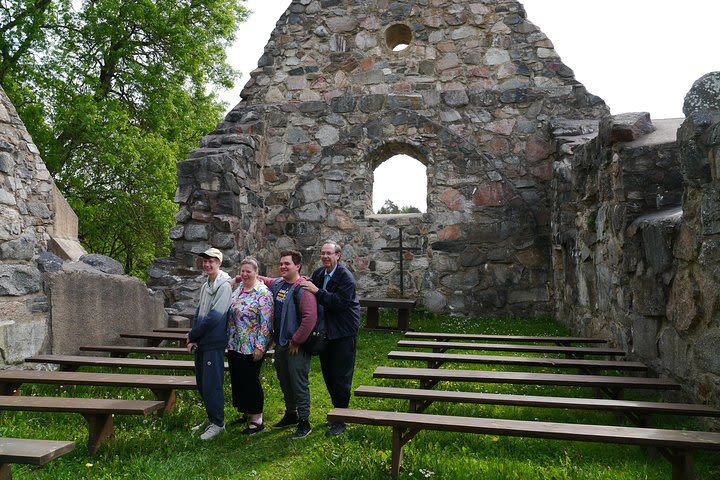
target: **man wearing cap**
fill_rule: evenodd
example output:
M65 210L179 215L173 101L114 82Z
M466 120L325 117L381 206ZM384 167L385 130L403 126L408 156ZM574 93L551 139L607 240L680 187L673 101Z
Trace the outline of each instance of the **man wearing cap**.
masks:
M213 247L198 255L202 258L202 267L208 279L201 287L199 301L190 331L187 337L187 349L195 352L195 371L197 386L206 409L207 417L202 423L193 427L193 431L202 431L200 438L204 440L210 440L225 431L223 386L224 368L224 350L226 345L225 322L225 315L228 309L232 290L229 282L230 278L228 274L220 269L223 257L222 252Z

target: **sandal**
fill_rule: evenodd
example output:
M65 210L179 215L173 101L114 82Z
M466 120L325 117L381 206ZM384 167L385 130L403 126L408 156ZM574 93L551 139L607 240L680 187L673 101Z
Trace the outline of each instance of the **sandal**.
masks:
M248 427L244 429L241 433L247 435L253 435L258 433L264 430L265 428L264 424L262 423L250 422Z

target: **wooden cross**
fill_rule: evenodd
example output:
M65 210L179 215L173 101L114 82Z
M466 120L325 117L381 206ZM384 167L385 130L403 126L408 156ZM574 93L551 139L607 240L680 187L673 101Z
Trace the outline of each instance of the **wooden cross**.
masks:
M380 250L387 251L399 251L400 275L400 290L401 296L404 296L404 260L403 255L404 251L419 252L423 251L419 248L403 248L403 227L399 227L399 247L385 247Z

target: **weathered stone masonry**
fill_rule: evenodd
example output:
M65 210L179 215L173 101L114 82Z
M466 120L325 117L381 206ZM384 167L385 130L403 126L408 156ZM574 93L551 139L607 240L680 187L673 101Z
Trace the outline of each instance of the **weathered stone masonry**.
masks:
M356 275L361 295L396 295L399 276L396 255L379 249L397 245L399 225L405 225L405 245L420 247L422 254L407 255L406 290L432 310L487 315L532 315L551 311L550 211L553 146L548 130L551 118L592 119L608 113L603 101L587 92L558 57L546 36L525 18L523 7L515 1L321 1L297 0L279 20L259 64L242 93L243 100L178 168L178 201L182 206L170 235L174 241L173 258L159 263L151 274L167 287L183 269L194 265L194 255L212 245L224 250L230 267L246 254L253 254L272 271L280 248L300 248L309 266L316 265L320 242L331 237L344 245L344 259ZM408 153L428 166L428 213L401 217L378 217L371 212L372 173L376 166L396 153ZM186 311L193 295L185 288L164 288L176 312ZM409 44L403 51L391 51L397 42Z

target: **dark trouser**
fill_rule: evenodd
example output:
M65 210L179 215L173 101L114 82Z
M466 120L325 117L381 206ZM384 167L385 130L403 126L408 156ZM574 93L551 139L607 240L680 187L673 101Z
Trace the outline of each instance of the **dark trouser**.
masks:
M222 348L217 350L199 351L195 352L195 373L198 390L203 401L209 421L218 426L224 426L224 399L223 390L224 368L224 352Z
M355 363L357 340L357 336L351 336L328 341L325 349L319 356L323 377L334 407L341 408L347 408L349 405Z
M262 359L258 361L253 361L253 354L243 354L229 350L227 354L232 391L232 405L240 412L250 414L261 414L263 411L264 399L264 395L260 379L260 371L263 363Z
M286 410L290 414L297 413L298 418L302 420L308 419L310 414L310 408L309 375L311 356L304 352L301 347L296 355L288 353L288 346L280 346L276 344L274 351L274 363L281 389L283 393Z

